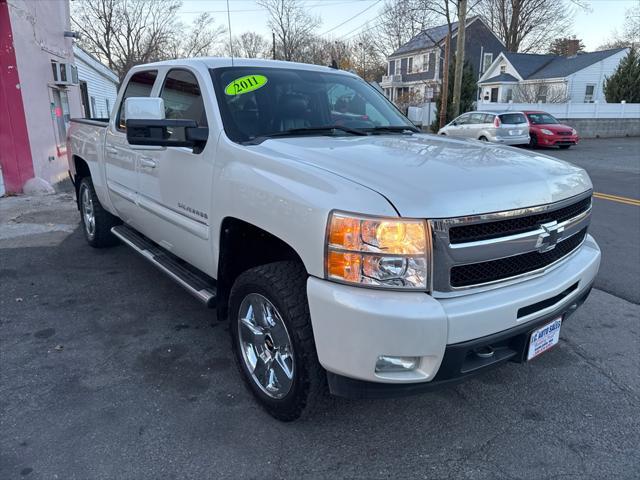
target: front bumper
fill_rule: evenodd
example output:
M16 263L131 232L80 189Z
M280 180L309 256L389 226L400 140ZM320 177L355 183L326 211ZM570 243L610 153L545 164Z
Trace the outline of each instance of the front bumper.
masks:
M306 287L319 362L327 371L332 392L348 396L405 394L426 389L431 384L454 381L498 363L520 357L520 350L514 342L521 342L528 332L558 313L573 311L587 296L599 267L600 251L592 237L588 236L578 250L545 274L522 282L488 291L454 298L438 299L423 293L383 291L341 285L311 277ZM421 357L419 367L412 371L381 374L375 372L375 363L380 355ZM468 350L488 341L490 345L502 348L498 362L492 361L470 370L465 364Z
M554 136L538 135L538 146L549 146L572 145L577 145L579 138L578 136Z

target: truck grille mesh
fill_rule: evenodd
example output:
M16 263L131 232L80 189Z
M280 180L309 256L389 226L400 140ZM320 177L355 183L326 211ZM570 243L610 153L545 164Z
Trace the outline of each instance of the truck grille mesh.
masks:
M587 197L571 205L552 211L548 211L538 214L527 216L476 224L454 226L449 229L449 240L451 244L456 244L484 240L517 234L537 229L542 224L555 221L559 223L577 216L582 213L588 210L591 204L591 197Z
M580 245L586 236L587 228L585 228L574 235L557 244L554 249L543 253L531 252L491 261L451 267L450 278L450 284L454 287L461 287L491 282L505 279L546 267L570 253ZM571 216L576 216L575 212ZM549 213L555 213L559 211Z

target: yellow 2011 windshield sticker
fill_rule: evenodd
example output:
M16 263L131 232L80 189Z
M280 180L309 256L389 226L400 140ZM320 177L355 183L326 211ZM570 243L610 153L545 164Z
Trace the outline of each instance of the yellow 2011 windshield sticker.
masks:
M267 84L268 78L262 75L247 75L234 80L227 85L224 90L226 95L238 95L250 92L258 89Z

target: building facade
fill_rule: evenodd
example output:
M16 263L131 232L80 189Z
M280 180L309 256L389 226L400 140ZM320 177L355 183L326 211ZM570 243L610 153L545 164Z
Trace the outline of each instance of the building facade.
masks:
M442 25L422 31L388 57L387 75L383 76L381 85L387 97L396 103L404 97L409 99L408 103L415 104L433 101L440 90L443 73L443 62L446 37L449 31L448 25ZM486 25L479 16L467 19L465 33L465 61L470 62L478 79L504 49L503 43ZM458 26L456 21L452 24L451 59L454 57Z
M67 0L54 1L0 0L0 117L4 119L0 124L0 162L5 192L20 193L27 182L35 177L49 184L53 184L65 178L67 173L66 144L66 134L70 118L81 116L81 103L74 60L69 13L69 4Z
M84 118L99 118L104 119L109 118L113 106L116 100L119 80L117 75L93 56L75 44L73 50L78 73L80 96L81 94L82 112Z
M614 49L566 56L530 54L504 52L500 54L479 80L480 98L481 103L507 103L511 101L518 103L605 103L604 86L605 79L613 74L622 59L629 50L625 48Z

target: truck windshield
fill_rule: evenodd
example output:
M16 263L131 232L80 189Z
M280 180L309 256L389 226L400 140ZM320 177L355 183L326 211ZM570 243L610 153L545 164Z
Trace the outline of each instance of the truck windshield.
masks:
M381 93L359 78L344 74L293 69L249 67L212 68L211 73L226 134L233 141L243 143L262 138L281 137L289 133L293 135L349 135L371 133L398 133L417 130Z

